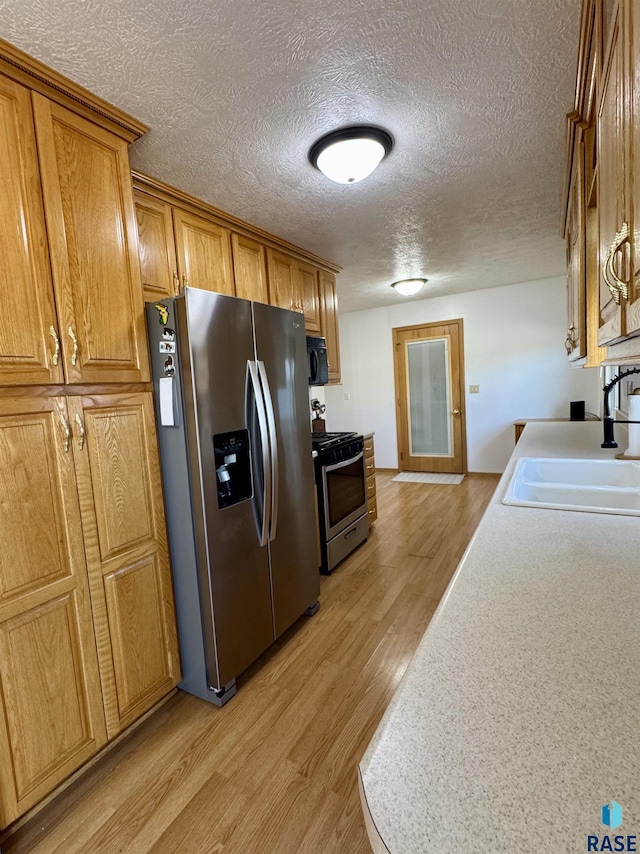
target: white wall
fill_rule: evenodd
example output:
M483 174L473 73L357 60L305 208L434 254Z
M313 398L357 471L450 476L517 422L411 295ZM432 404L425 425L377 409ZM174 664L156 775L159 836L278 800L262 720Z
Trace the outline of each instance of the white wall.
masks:
M397 455L392 328L458 318L464 321L464 347L468 470L474 472L502 472L513 449L514 433L512 422L520 418L569 417L569 400L585 400L587 411L598 412L602 386L598 369L580 369L568 367L563 344L566 336L565 278L556 278L418 301L412 300L386 307L340 315L342 386L325 387L327 430L375 431L376 464L382 468L397 468ZM468 395L469 384L480 385L480 393Z

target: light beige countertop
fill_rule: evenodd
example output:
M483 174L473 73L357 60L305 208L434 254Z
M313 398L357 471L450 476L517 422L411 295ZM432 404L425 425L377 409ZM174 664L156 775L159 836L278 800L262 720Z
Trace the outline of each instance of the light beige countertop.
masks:
M397 854L498 854L587 851L587 835L640 833L640 517L507 506L501 503L517 459L526 456L609 459L618 451L601 449L601 422L528 423L473 538L360 764L362 804L374 852ZM623 806L623 826L611 831L600 824L601 806L613 799ZM619 451L626 447L623 425L615 425Z

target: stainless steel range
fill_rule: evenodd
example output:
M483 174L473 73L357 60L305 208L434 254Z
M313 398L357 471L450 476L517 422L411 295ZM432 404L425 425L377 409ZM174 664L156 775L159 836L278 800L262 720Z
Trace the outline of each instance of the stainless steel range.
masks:
M315 460L320 529L321 553L321 572L328 575L349 554L368 537L369 527L367 510L363 436L354 432L340 433L312 433L312 445L318 456Z

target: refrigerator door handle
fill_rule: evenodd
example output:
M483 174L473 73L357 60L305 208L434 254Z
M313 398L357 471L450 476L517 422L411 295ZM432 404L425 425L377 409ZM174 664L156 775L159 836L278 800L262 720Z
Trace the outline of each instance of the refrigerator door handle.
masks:
M257 360L258 371L262 384L270 439L272 474L271 484L272 496L272 502L269 541L273 541L276 537L278 514L279 470L278 449L275 416L271 394L268 379L264 362Z
M269 525L271 514L272 484L272 473L269 434L265 405L265 401L255 361L247 360L247 372L251 381L259 427L262 452L263 480L263 502L261 528L258 532L260 545L265 546L268 540ZM249 389L247 383L247 398Z

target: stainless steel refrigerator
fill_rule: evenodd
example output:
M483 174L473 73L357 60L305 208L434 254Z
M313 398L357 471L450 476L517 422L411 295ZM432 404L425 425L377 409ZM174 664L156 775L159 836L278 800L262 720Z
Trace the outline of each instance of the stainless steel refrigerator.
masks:
M304 613L312 614L318 609L319 575L304 318L299 313L189 287L179 296L146 306L165 500L183 670L182 689L221 706L235 694L236 677Z

